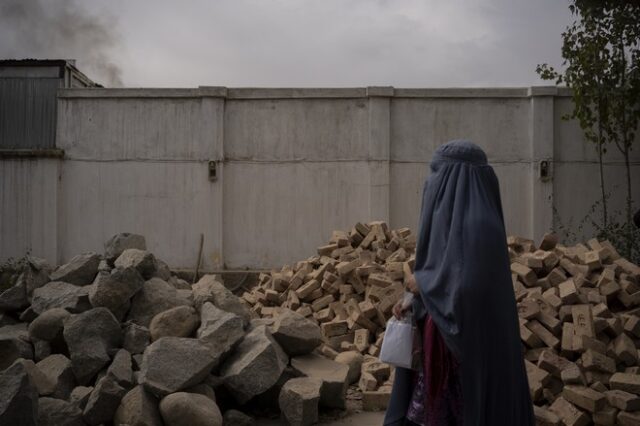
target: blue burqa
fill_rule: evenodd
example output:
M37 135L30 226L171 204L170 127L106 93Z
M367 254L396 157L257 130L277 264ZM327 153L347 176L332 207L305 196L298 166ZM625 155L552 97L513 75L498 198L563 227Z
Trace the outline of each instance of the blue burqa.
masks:
M431 163L431 173L424 186L416 255L415 274L420 294L413 302L414 317L420 320L427 313L432 317L448 348L460 363L465 426L533 426L535 422L520 338L517 311L510 271L510 266L498 180L482 149L469 141L456 140L444 144L436 150ZM402 425L411 399L413 371L397 368L390 403L385 416L384 425Z

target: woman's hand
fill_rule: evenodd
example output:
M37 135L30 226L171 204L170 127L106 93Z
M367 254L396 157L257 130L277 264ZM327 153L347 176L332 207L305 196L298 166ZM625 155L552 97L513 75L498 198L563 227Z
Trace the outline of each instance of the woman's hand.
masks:
M406 286L407 290L413 293L414 294L418 294L419 290L417 284L414 273L413 275L412 273L408 279L407 278Z
M392 311L393 314L395 318L399 320L403 317L405 312L410 309L410 307L404 308L403 307L403 300L401 299L393 306Z

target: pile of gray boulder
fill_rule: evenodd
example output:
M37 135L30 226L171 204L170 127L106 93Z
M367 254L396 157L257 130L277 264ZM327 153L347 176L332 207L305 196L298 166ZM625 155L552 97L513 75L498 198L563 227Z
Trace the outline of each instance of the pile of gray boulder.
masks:
M293 426L317 422L319 406L344 408L350 366L323 357L313 351L323 342L319 325L292 311L282 311L277 321L257 318L245 302L229 291L215 275L205 275L194 286L173 275L166 264L147 251L144 237L132 234L118 234L106 242L104 254L85 253L54 269L41 259L28 258L14 285L0 294L0 424L15 425L201 425L250 425L254 420L242 411L245 407L261 406L279 409L284 420Z

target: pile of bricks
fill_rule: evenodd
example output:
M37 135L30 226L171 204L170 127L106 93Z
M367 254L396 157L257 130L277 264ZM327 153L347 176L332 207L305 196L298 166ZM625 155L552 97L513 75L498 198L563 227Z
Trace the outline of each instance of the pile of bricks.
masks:
M640 370L638 365L640 341L640 268L621 256L608 241L591 240L571 247L559 244L554 234L546 234L539 246L529 239L510 236L508 242L514 291L518 308L524 357L538 424L559 425L640 425ZM280 309L287 308L317 322L322 329L323 343L316 351L333 360L341 352L357 352L364 355L358 384L363 393L364 407L384 408L389 395L394 375L393 369L377 361L386 323L392 314L392 307L403 294L405 281L412 273L415 260L416 238L407 227L391 231L385 222L357 223L351 231L334 231L328 244L317 248L317 254L294 265L260 275L258 285L242 296L256 314L264 318L277 317Z
M525 361L538 423L546 425L640 425L640 371L638 366L640 341L640 268L620 255L608 241L590 240L586 243L569 247L559 244L555 235L547 234L537 248L532 240L509 236L508 241L514 290L518 306L521 337L525 347Z
M416 238L408 228L390 230L386 223L378 221L366 224L358 222L350 232L334 231L328 244L317 248L317 254L292 266L286 265L280 270L261 274L258 285L249 292L245 292L242 297L260 317L276 317L280 308L288 308L320 324L324 344L317 350L332 360L341 352L356 351L366 356L365 361L372 361L379 353L386 323L392 315L392 307L403 294L405 278L412 274L415 257ZM364 361L360 384L365 399L370 398L378 401L373 404L364 404L384 408L384 403L390 392L390 373L389 366Z

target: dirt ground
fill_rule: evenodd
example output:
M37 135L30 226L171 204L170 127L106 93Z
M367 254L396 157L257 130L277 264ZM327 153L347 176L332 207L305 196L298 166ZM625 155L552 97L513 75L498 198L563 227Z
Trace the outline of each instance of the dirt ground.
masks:
M317 424L331 426L381 426L384 418L384 412L361 412L359 413L348 413L343 417L339 419L327 420L322 420ZM285 424L279 419L256 419L256 426L272 426Z
M346 410L333 410L321 409L319 415L319 425L334 426L377 426L382 425L384 417L384 411L372 412L368 412L362 411L362 395L357 386L352 386L348 389L346 398L347 406ZM272 426L285 424L282 420L277 418L256 418L256 426Z

